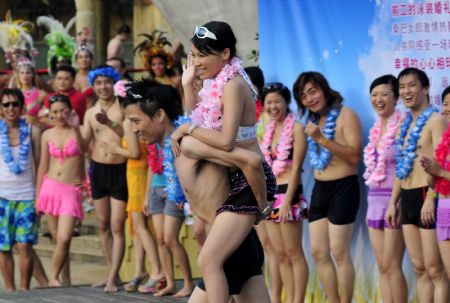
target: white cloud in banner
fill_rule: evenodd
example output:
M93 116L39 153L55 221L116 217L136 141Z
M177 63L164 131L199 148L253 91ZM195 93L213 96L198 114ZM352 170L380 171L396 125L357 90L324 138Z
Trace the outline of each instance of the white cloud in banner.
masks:
M381 5L380 1L376 1L376 13L374 21L369 30L369 35L372 39L373 43L371 49L366 53L360 55L359 57L358 64L360 69L363 73L365 78L365 84L364 91L368 94L367 92L371 82L377 77L381 75L390 73L397 74L393 66L395 55L394 51L395 41L391 34L392 17L388 14L386 14L386 8L390 9L391 5L390 0Z
M363 72L365 79L365 90L367 94L368 88L370 84L376 77L389 73L396 75L404 68L402 58L416 58L419 64L418 67L425 70L431 81L430 96L433 103L438 103L440 98L439 95L445 87L450 77L448 75L449 70L448 66L442 67L438 67L438 57L441 61L449 57L448 52L450 45L444 48L439 46L443 39L448 39L446 35L450 32L450 19L446 13L439 14L434 12L433 14L423 13L420 15L396 18L392 17L392 8L393 4L398 5L408 3L418 5L418 2L406 0L400 1L376 1L376 11L374 20L369 30L369 34L372 39L372 45L368 52L361 54L358 60L359 68ZM412 33L408 32L402 35L394 35L392 30L395 23L400 29L400 24L413 25L417 28L417 24L425 26L425 23L430 26L427 32L423 29L418 33L414 29ZM400 60L400 68L395 68L394 63L396 59ZM417 42L424 43L423 50L418 50ZM428 43L431 50L425 50L426 40ZM439 29L433 30L432 24L436 24ZM399 50L405 48L406 46L407 50ZM437 1L430 1L434 4ZM442 25L446 30L441 29Z

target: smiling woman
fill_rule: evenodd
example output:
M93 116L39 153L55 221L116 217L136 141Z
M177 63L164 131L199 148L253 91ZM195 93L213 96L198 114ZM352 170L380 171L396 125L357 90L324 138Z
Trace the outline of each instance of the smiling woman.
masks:
M366 167L364 177L369 188L368 195L368 208L366 217L369 230L370 239L375 255L380 274L380 280L381 296L384 302L407 302L407 291L406 280L402 268L402 263L405 246L399 222L388 222L385 217L392 199L393 206L397 204L399 189L394 186L395 172L395 139L403 117L400 112L395 110L399 95L398 88L398 81L393 75L384 75L374 80L370 87L370 99L378 118L370 132L368 145L364 148L364 163ZM389 272L386 268L390 268Z
M82 200L79 182L84 179L83 162L84 146L79 128L80 121L76 113L72 108L69 98L63 94L51 96L50 101L50 115L56 126L43 132L41 144L41 157L38 170L36 183L37 203L37 211L46 215L46 216L52 238L56 244L52 259L52 271L49 282L50 286L70 285L70 273L61 274L69 265L67 257L70 249L70 244L75 220L83 220L83 213L81 205ZM64 278L60 281L60 273Z
M195 213L211 228L199 255L198 262L204 281L194 292L191 298L191 302L227 302L231 295L239 295L247 281L253 281L245 292L254 298L241 299L244 301L267 302L269 297L260 273L262 250L260 245L253 242L254 232L251 225L268 216L271 209L271 202L276 190L275 178L270 167L264 160L256 140L255 117L255 101L256 93L236 54L236 38L230 26L225 22L212 21L196 28L191 39L192 45L186 70L183 74L182 80L188 112L192 111L191 122L181 125L171 136L177 172L191 206ZM203 87L198 94L201 100L197 105L194 85L196 77L203 81ZM230 184L228 197L220 194L228 189L228 184L219 183L224 179ZM214 194L206 184L217 189ZM234 239L225 243L222 239ZM241 257L246 250L246 258ZM229 171L224 175L226 167ZM251 250L247 249L250 242Z
M301 182L301 175L303 163L306 152L306 138L303 125L295 121L295 115L290 113L289 106L291 95L289 89L280 83L269 83L263 88L262 98L265 111L270 117L271 121L266 128L262 141L261 148L266 160L271 166L276 177L278 188L274 208L266 225L268 237L278 259L281 277L285 290L287 302L303 302L305 298L308 275L308 268L302 246L303 222L307 217L307 204L303 194L303 188Z

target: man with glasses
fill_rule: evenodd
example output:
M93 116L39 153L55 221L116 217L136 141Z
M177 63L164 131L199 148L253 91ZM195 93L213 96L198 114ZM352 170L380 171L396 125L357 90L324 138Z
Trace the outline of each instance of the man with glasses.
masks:
M88 80L98 98L97 103L87 111L84 119L83 138L87 144L92 141L93 145L90 164L92 196L97 217L102 248L109 268L108 279L92 286L97 287L104 287L105 292L118 292L119 276L119 270L124 255L125 245L124 224L126 217L126 203L128 199L128 192L126 178L126 165L127 159L121 155L112 153L107 149L107 145L102 142L106 142L120 146L124 132L122 125L124 118L119 102L114 95L113 86L116 81L120 80L120 76L111 66L102 65L88 73Z
M17 89L4 89L0 94L1 109L3 117L0 121L0 242L0 267L5 283L6 289L10 291L16 290L14 276L14 260L12 254L12 247L16 244L19 253L20 265L20 290L29 290L31 276L33 272L33 264L39 268L39 285L44 286L48 283L39 260L31 246L37 242L37 217L34 204L35 194L35 176L33 167L38 164L40 148L40 133L38 129L29 125L21 116L24 105L24 97L21 91Z

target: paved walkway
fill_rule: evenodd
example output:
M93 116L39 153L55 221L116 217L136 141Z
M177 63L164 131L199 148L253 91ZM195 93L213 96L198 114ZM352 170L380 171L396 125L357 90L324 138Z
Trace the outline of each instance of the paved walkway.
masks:
M156 298L151 295L147 295L135 293L130 293L122 292L111 294L104 293L101 288L94 288L87 286L79 286L77 287L57 288L37 289L29 291L21 291L8 293L6 292L0 292L0 303L84 303L123 303L127 302L168 303L184 303L188 301L187 298L177 299L169 296Z
M95 263L83 262L79 262L71 261L71 276L73 285L90 285L96 283L105 279L107 275L107 269L105 265ZM14 255L15 263L15 279L17 289L19 286L19 280L20 276L18 267L19 263L19 259L17 254ZM51 270L51 259L41 257L41 261L48 276ZM1 294L5 288L3 278L0 274L0 292ZM38 285L33 278L31 281L31 288L36 288Z
M155 298L151 295L147 295L136 293L127 293L123 291L117 293L111 294L104 293L102 288L93 288L89 285L103 280L107 274L107 270L105 265L93 263L71 261L71 268L72 284L78 286L59 288L55 288L35 289L28 291L6 292L3 279L0 274L0 303L102 303L141 302L182 303L187 302L187 299L178 299L170 297ZM47 273L50 273L51 263L51 258L40 258ZM15 273L16 287L19 286L18 257L19 256L15 255L15 265L16 263ZM38 286L36 282L33 278L31 284L32 289ZM177 281L178 288L181 288L181 281Z

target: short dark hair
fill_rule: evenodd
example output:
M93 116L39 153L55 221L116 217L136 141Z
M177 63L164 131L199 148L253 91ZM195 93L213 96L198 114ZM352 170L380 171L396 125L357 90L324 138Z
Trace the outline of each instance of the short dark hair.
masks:
M387 84L391 85L391 88L394 95L395 99L399 99L399 88L398 79L394 76L390 74L388 75L384 75L375 79L371 84L370 87L369 92L371 93L374 88L379 85Z
M70 58L65 58L57 59L59 58L55 56L51 58L50 65L50 71L52 75L56 74L56 71L59 66L64 66L62 65L71 66L72 63Z
M327 102L327 107L331 107L333 105L339 105L343 102L343 98L340 93L332 89L329 84L327 80L321 73L313 71L305 72L300 74L294 83L293 88L293 94L298 106L305 112L305 107L302 103L302 96L304 88L307 83L311 83L319 87L323 91L325 98Z
M429 78L428 77L426 73L422 70L415 68L406 68L400 72L398 76L398 80L403 77L409 75L416 75L420 83L423 88L429 88L430 86Z
M17 98L18 99L20 108L23 109L24 105L24 96L21 90L20 89L12 88L6 88L0 91L0 102L3 102L3 97L6 96L13 96Z
M426 73L422 70L415 68L411 68L413 67L404 69L399 73L398 77L399 83L401 78L406 76L409 75L416 75L417 78L421 84L422 88L429 88L430 86L430 82L428 77ZM427 94L428 102L430 101L429 94L430 93Z
M450 86L448 86L442 93L441 99L442 101L443 102L445 98L449 93L450 95Z
M196 48L202 53L207 54L213 54L213 52L220 52L227 48L231 49L230 50L230 59L236 55L236 46L237 40L229 24L219 21L211 21L201 26L206 28L216 36L217 40L209 38L198 38L195 34L191 39L191 41Z
M127 92L122 104L124 108L132 104L138 104L140 108L145 114L151 118L153 118L159 109L163 109L171 121L174 120L183 113L181 99L177 90L170 85L163 84L149 78L144 78L127 85Z
M49 101L50 109L52 105L58 102L62 102L63 103L70 109L72 109L72 105L70 101L69 97L63 94L57 94L50 96Z
M287 108L287 112L290 112L289 105L291 101L291 94L289 89L283 84L279 82L272 82L274 83L269 83L265 85L262 91L261 98L263 104L265 103L265 99L268 94L271 93L277 93L281 96L282 96L286 103Z
M119 28L117 33L120 34L131 34L131 29L128 25L124 24Z
M262 94L263 88L265 81L263 73L261 69L257 66L249 66L251 67L246 67L244 70L248 75L252 83L256 88L258 92L258 94Z
M62 65L58 67L57 67L55 71L55 75L59 72L61 71L70 73L73 79L75 79L76 74L76 70L71 66L67 65Z

